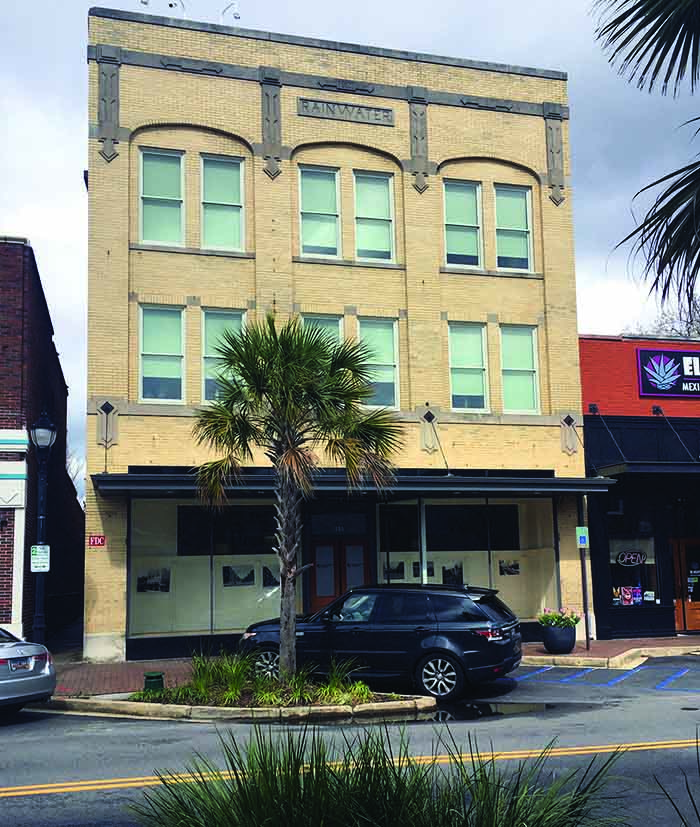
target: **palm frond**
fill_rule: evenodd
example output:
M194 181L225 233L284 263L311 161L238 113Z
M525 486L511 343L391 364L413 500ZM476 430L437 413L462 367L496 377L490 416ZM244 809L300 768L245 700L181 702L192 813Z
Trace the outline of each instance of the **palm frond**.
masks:
M334 461L346 466L349 481L354 485L365 476L385 487L391 479L390 457L401 445L402 428L394 413L384 409L368 411L364 406L373 394L368 350L364 344L353 341L336 342L332 335L312 325L305 326L295 317L277 329L273 317L269 316L263 323L250 325L240 331L228 330L222 336L217 347L219 374L217 400L198 411L194 431L197 441L240 463L252 460L254 446L260 446L279 474L289 478L304 495L310 492L319 460L314 451L326 449ZM209 468L206 479L212 487L211 474L215 472Z
M700 161L696 161L667 175L642 189L636 196L661 185L666 185L637 228L622 240L619 246L629 241L634 242L634 249L645 257L644 274L651 282L651 290L660 293L664 302L674 293L680 304L692 305L696 282L700 268Z
M283 451L276 461L276 467L283 470L293 481L296 487L306 495L311 492L313 475L317 467L317 457L307 446L290 444Z
M222 505L226 500L226 488L228 484L239 476L241 467L237 458L229 454L222 458L205 463L198 467L196 471L197 487L201 499L213 505Z
M695 91L700 75L700 4L695 0L598 0L596 7L603 10L596 34L609 54L610 63L618 65L619 73L642 89L646 87L651 91L660 80L662 94L666 94L670 86L674 95L678 93L685 77L689 72L691 93Z
M372 411L353 411L337 422L332 432L325 434L322 440L331 459L336 463L345 467L349 484L356 487L363 478L369 477L377 488L382 489L389 487L394 479L393 468L390 460L392 455L399 450L402 444L402 427L391 410L379 409Z
M218 450L235 456L241 461L252 460L252 447L262 441L261 432L255 417L249 415L233 406L229 406L221 401L217 401L198 411L193 428L193 433L198 444L208 444Z

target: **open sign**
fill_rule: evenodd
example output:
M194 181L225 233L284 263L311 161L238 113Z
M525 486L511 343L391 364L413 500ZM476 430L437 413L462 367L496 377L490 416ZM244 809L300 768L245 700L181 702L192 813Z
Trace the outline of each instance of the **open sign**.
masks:
M621 551L617 556L616 561L619 565L626 566L636 566L645 563L647 556L646 552L635 550Z

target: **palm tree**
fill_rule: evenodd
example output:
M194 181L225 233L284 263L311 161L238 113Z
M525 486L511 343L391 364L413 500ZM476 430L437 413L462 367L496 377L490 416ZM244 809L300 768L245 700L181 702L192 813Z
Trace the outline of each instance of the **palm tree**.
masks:
M293 318L277 331L274 316L269 315L264 322L247 326L240 332L225 331L216 350L220 359L217 400L197 412L194 434L198 444L207 444L222 456L197 468L199 493L213 504L225 501L227 486L237 479L243 464L253 462L253 448L260 448L272 465L275 477L276 530L274 551L278 555L280 570L280 675L289 676L296 672L296 583L301 542L301 504L313 490L314 476L324 455L328 463L344 466L350 487L368 477L378 489L392 484L391 457L401 444L401 425L391 410L364 408L373 395L372 371L368 363L369 351L361 342L346 340L339 343L328 333Z
M638 88L652 90L659 85L662 95L671 91L675 97L689 74L691 93L695 91L700 75L700 2L696 0L598 0L596 5L604 11L596 34L609 54L610 63L618 65L620 74L637 83ZM648 185L637 196L659 186L665 186L636 229L621 242L633 241L636 250L646 256L644 275L651 281L651 290L660 292L663 303L674 293L679 302L691 307L700 266L700 161L696 160Z

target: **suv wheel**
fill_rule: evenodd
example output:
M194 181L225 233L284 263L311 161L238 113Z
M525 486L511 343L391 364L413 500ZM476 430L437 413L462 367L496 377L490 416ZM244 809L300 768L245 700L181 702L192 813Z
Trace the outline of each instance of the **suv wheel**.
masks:
M461 694L464 688L464 679L462 671L456 660L450 655L439 653L435 653L422 660L417 671L417 679L419 687L425 693L444 701L456 698Z
M255 674L264 677L277 680L279 677L279 666L280 660L279 651L274 649L261 649L255 653L253 662Z

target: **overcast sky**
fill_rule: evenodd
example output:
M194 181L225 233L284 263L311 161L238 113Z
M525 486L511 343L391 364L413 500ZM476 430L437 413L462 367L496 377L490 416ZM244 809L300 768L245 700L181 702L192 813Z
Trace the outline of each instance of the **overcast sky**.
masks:
M696 152L690 128L679 126L697 113L688 94L676 101L640 92L617 75L607 62L595 40L591 0L490 0L486 3L469 0L357 0L340 4L331 0L240 0L240 26L483 60L565 70L569 73L579 324L582 333L619 333L623 328L655 317L657 308L638 278L641 265L630 265L626 251L613 251L616 244L633 226L632 197L640 187L685 162ZM0 19L0 235L27 236L34 248L56 331L56 341L70 390L69 449L79 457L84 453L87 200L81 173L87 165L86 50L88 2L81 0L1 0ZM189 19L217 22L228 0L184 0ZM113 0L103 5L126 10L170 15L167 0Z

